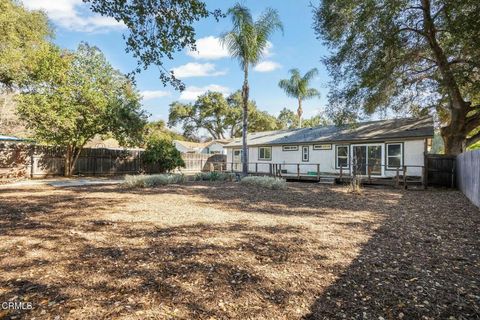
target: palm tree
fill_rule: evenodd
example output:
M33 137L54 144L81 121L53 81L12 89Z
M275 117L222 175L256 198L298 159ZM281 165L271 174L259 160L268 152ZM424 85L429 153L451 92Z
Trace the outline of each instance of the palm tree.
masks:
M303 112L302 105L302 101L306 99L310 99L316 97L320 95L318 91L313 88L309 88L309 84L314 77L318 75L318 71L315 67L307 72L303 77L298 69L293 69L289 70L291 77L287 79L280 80L278 85L285 91L287 95L296 98L298 101L298 107L297 111L298 121L298 126L302 128L302 116Z
M249 91L248 76L249 68L255 66L261 59L268 45L268 38L277 30L283 30L283 26L279 18L278 12L276 10L269 8L264 11L257 21L253 21L253 19L249 9L238 3L227 11L232 19L233 26L232 30L222 35L221 40L223 46L227 48L231 56L238 61L244 74L244 80L242 88L242 102L243 106L242 123L242 173L245 177L248 173L247 137L248 125L248 107Z

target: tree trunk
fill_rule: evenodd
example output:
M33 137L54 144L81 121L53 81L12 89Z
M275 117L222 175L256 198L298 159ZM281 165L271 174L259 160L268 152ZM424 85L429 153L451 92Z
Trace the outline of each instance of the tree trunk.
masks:
M298 128L301 128L302 126L302 117L303 113L302 104L302 100L300 99L298 99L298 107L297 111L298 121Z
M442 78L442 83L447 91L450 100L449 104L450 116L450 120L449 124L441 129L442 138L444 139L445 154L454 155L462 153L465 149L466 137L468 133L467 119L467 115L470 110L470 103L466 102L462 96L446 55L436 38L437 29L434 23L434 19L431 14L431 5L430 0L421 0L423 12L423 30L433 54Z
M82 148L82 147L78 148L72 145L68 145L66 151L65 157L65 161L64 176L67 177L71 177L73 174L75 166L81 152Z
M71 169L72 155L72 146L68 145L66 149L65 160L64 175L65 177L69 177L71 176L71 172L70 167Z
M248 154L247 143L248 121L248 102L249 96L248 73L248 64L246 64L244 68L244 81L242 89L243 111L243 115L242 121L243 119L242 132L242 176L248 176Z
M444 153L450 155L457 155L465 151L466 135L467 137L468 131L466 124L466 116L468 112L468 106L464 106L460 108L451 105L450 110L451 111L450 118L450 123L446 126L442 127L440 131L444 142Z

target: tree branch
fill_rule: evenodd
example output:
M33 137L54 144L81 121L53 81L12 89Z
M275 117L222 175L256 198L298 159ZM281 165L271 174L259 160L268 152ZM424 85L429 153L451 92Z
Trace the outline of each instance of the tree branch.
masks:
M472 136L466 139L466 143L467 147L470 146L475 143L479 141L480 141L480 131L478 132Z
M480 112L474 114L473 115L468 117L465 124L466 130L467 133L472 131L480 126Z

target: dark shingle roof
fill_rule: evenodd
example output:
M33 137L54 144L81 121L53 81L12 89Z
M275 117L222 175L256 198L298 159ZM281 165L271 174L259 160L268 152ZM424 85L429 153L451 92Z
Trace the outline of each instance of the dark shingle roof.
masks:
M286 144L318 142L362 141L369 140L380 140L403 139L426 137L433 137L434 131L432 117L423 117L421 118L409 118L385 120L358 123L354 126L349 125L339 126L332 125L307 128L261 132L248 134L247 145L255 145ZM237 138L225 147L233 147L241 145L241 138Z

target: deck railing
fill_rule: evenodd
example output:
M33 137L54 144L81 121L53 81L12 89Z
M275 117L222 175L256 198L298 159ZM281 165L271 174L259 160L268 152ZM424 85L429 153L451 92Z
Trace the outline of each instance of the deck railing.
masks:
M362 179L363 182L372 183L381 179L390 178L397 187L401 185L405 187L410 183L420 183L425 189L427 185L427 178L425 166L421 165L412 165L390 166L382 164L356 166L352 164L346 167L341 167L332 172L329 170L322 171L322 167L320 163L277 163L255 162L248 162L248 174L259 174L294 179L299 179L304 178L321 180L319 179L325 176L348 180L355 174ZM239 173L242 171L242 163L234 162L219 162L221 163L212 162L207 170L212 171L234 172ZM394 174L386 177L380 173L393 170Z

